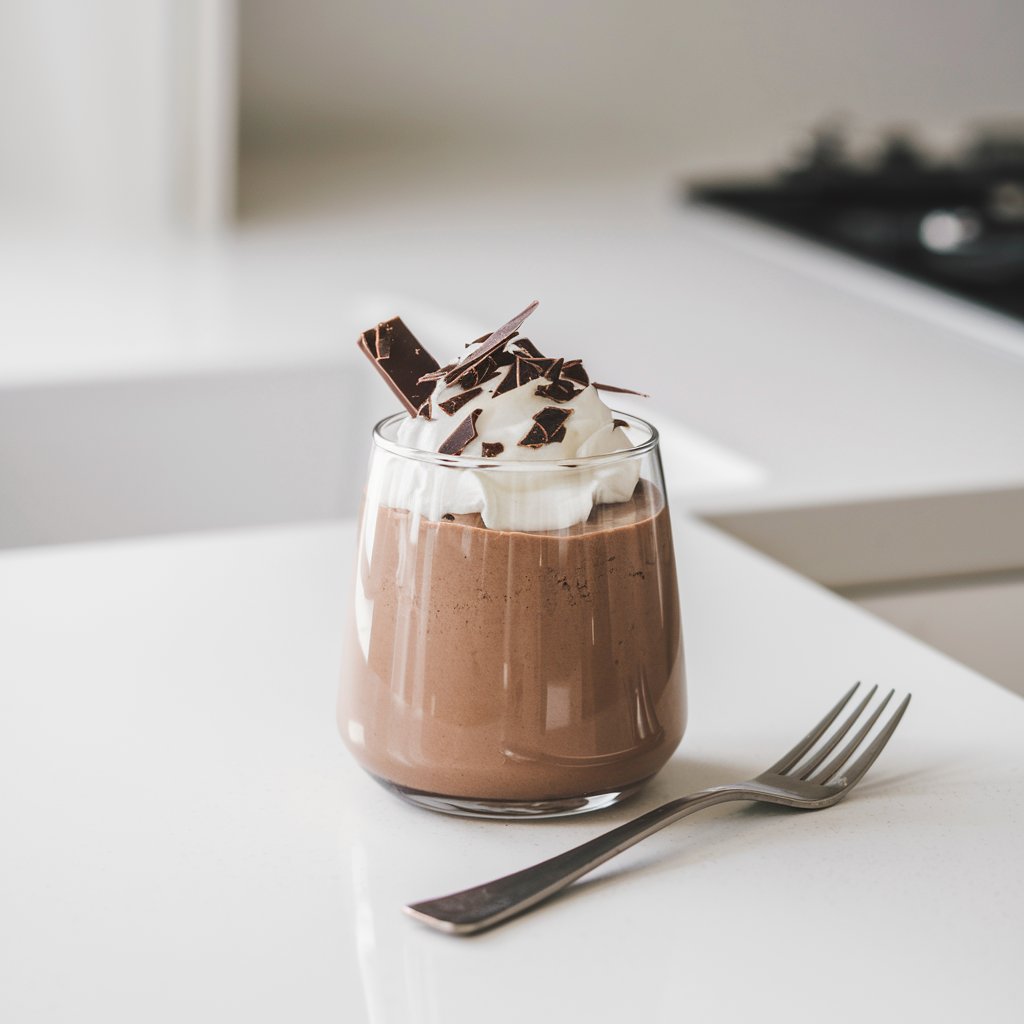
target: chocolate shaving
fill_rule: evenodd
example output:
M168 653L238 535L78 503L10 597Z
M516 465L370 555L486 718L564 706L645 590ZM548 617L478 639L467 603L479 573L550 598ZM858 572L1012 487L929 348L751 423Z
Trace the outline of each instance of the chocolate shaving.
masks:
M442 378L454 367L455 363L449 363L434 371L423 375L419 379L419 383L432 382Z
M417 413L417 416L424 418L428 420L432 420L432 403L429 397L422 403Z
M438 403L440 408L449 416L453 415L461 408L480 394L483 390L479 387L474 388L455 395L445 401Z
M564 403L572 400L583 391L567 379L561 379L551 383L540 386L536 389L535 394L540 397L549 399L559 403Z
M493 391L492 397L496 397L541 377L543 372L533 359L517 356L514 363L507 372L505 377Z
M452 522L456 521L455 520L455 516L450 513L444 513L441 518L445 521Z
M588 386L590 382L589 377L580 359L565 361L562 367L561 374L562 378L567 378L584 387Z
M598 383L594 381L593 385L596 389L615 393L635 395L641 397L650 397L648 394L626 388Z
M521 325L537 307L539 303L535 300L529 306L488 336L477 349L466 354L463 358L445 377L446 382L450 384L457 380L470 368L497 350L503 347L516 333Z
M513 390L518 386L517 370L514 365L507 372L504 378L494 389L491 397L494 398L507 392Z
M363 332L358 341L358 346L374 365L389 387L411 416L415 417L432 390L430 385L421 381L422 377L438 369L437 361L427 352L398 316L379 324L374 328Z
M543 355L529 339L525 338L517 338L512 347L524 354L530 357L537 358L543 358Z
M523 439L518 442L518 446L537 448L563 440L565 436L564 423L574 410L548 406L541 410L533 416L534 425L530 429Z
M501 454L504 450L504 445L500 442L482 442L482 452L484 457L489 458L493 458Z
M465 389L472 389L487 381L492 379L500 374L500 367L495 358L491 356L472 367L459 377L456 383Z
M476 426L476 421L482 410L476 409L466 416L438 449L440 454L451 455L461 455L465 448L477 437Z
M625 421L621 419L617 418L612 421L613 428L628 428L629 424Z
M556 369L560 370L563 361L554 358L542 357L537 358L531 357L517 356L517 362L521 362L527 366L531 367L537 371L537 376L544 376L550 379L556 379L551 376Z
M466 343L464 347L468 349L481 344L486 341L492 335L486 334L470 342ZM518 331L515 331L505 340L510 341L518 337Z

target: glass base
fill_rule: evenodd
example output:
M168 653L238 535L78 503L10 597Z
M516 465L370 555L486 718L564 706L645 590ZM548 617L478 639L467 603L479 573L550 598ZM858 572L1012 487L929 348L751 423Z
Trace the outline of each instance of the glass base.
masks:
M632 797L647 783L647 778L618 790L583 796L529 801L479 799L432 794L402 786L373 775L374 779L387 789L419 807L456 816L498 819L542 819L582 814L605 809Z

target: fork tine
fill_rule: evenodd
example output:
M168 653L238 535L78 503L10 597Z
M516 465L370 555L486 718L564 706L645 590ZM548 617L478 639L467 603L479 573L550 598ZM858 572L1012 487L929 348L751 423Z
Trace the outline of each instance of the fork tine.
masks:
M861 683L857 682L810 732L767 771L771 773L783 774L791 769L807 752L824 733L845 707Z
M796 777L805 780L825 759L849 731L859 718L877 691L877 683L869 691L843 723L829 736L825 744L806 762L799 766L799 771Z
M814 784L823 784L830 778L837 773L858 748L878 719L893 696L895 691L890 690L878 707L872 713L861 727L835 758L810 781Z
M857 784L877 758L888 742L899 723L911 699L912 695L908 694L899 705L884 728L866 750L850 767L843 777L845 788L848 790Z

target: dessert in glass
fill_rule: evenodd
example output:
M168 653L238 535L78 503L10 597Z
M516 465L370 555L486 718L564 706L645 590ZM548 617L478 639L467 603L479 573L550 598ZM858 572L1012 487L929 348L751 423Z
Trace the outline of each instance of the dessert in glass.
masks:
M592 383L580 360L546 357L518 331L537 304L464 349L458 360L440 367L397 317L365 332L359 343L405 407L376 426L360 528L354 599L338 708L340 732L359 764L380 782L418 805L453 813L497 817L542 817L599 809L634 794L671 757L685 729L684 669L672 538L655 429L642 420L608 409L598 392L627 390Z

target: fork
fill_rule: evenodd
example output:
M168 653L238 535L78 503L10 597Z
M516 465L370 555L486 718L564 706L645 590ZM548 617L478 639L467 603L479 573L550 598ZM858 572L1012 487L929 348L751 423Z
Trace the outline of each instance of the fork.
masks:
M681 818L722 802L749 801L813 810L829 807L841 801L863 777L891 738L912 697L908 694L859 757L843 771L894 695L892 689L833 759L817 770L861 718L878 688L873 686L854 709L812 754L807 756L848 704L860 685L856 683L810 732L765 772L748 781L713 787L671 801L570 850L516 873L446 896L405 906L404 911L426 925L450 934L468 935L493 927L541 903L599 865Z

